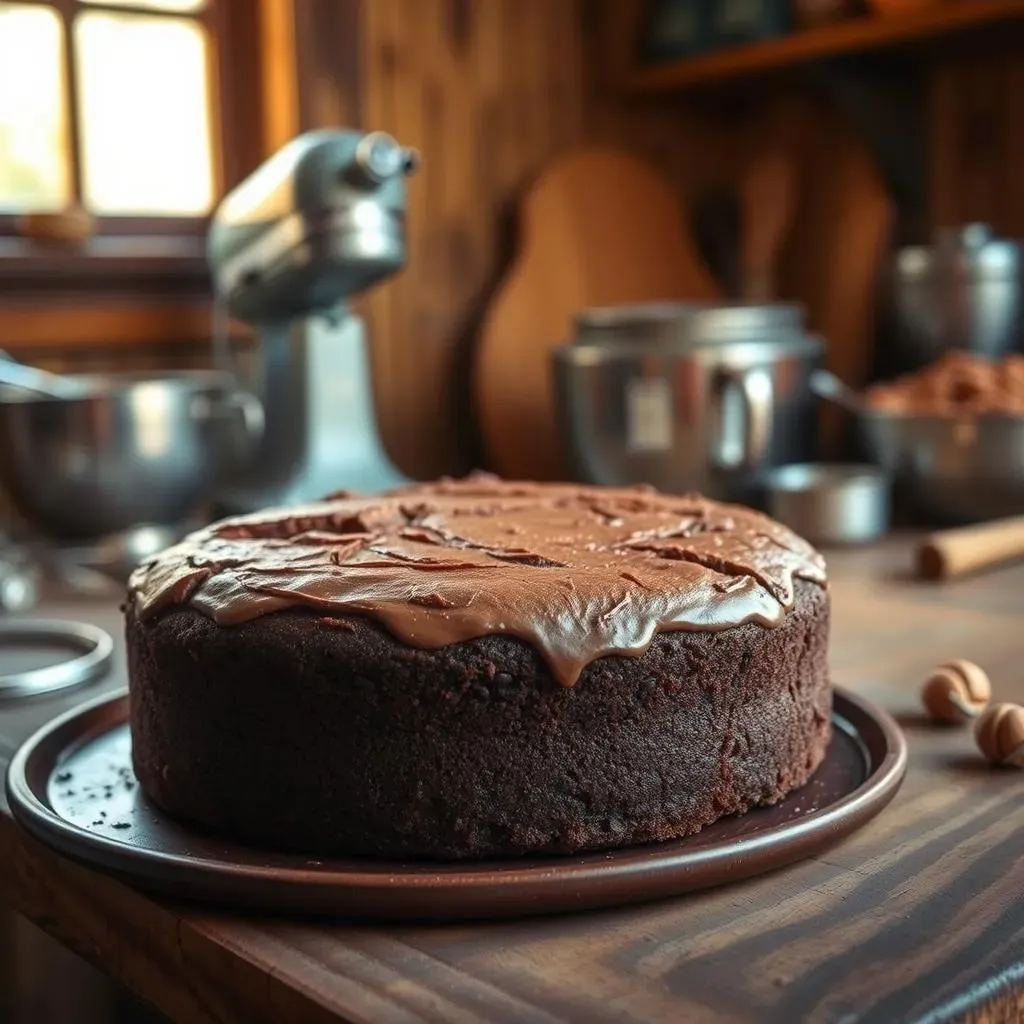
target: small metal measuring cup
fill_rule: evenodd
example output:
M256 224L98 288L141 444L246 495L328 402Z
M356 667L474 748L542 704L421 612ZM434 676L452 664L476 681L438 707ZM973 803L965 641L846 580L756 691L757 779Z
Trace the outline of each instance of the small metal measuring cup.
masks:
M812 543L824 545L850 545L868 543L881 537L888 528L890 520L890 482L882 470L868 464L808 463L786 465L770 472L767 478L767 504L769 514Z

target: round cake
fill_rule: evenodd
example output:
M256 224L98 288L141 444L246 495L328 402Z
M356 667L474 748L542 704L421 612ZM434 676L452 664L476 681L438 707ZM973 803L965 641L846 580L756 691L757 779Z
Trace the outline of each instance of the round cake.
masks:
M651 490L515 483L480 475L365 497L338 495L317 504L228 519L200 531L140 566L130 580L126 616L134 767L145 794L173 817L237 840L312 854L450 860L605 849L686 836L726 815L777 801L809 780L829 743L831 699L827 661L829 602L822 556L787 529L760 513L694 496L670 497Z

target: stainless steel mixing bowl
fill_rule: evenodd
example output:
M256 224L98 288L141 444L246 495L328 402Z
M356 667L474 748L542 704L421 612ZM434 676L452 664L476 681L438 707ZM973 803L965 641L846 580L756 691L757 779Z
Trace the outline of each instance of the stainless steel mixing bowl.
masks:
M808 380L821 359L822 343L802 330L802 311L795 307L714 307L666 306L617 311L614 325L604 326L594 310L580 339L554 351L552 368L561 428L576 476L583 481L618 486L646 482L673 494L695 489L712 497L741 502L758 501L764 472L782 464L810 461L815 455L817 398L811 393Z
M871 460L895 477L914 506L930 518L951 523L971 522L1024 513L1024 416L992 415L964 418L893 414L864 409L857 418L860 433Z
M175 524L193 516L221 475L243 461L262 428L262 409L254 396L238 391L230 375L213 372L190 372L167 377L153 374L117 374L73 377L82 385L82 395L68 398L40 398L15 388L0 389L0 483L22 515L51 539L93 539L127 530L139 524Z

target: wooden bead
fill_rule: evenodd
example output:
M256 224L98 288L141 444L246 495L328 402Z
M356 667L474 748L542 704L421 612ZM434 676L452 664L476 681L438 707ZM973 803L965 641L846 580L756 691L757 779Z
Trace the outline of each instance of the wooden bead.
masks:
M1006 766L1024 768L1024 707L1009 703L1000 703L988 708L975 724L974 733L976 742L983 755L995 764Z
M991 685L987 675L977 664L958 658L935 669L923 686L921 696L925 707L931 717L942 722L961 723L979 717L991 697Z

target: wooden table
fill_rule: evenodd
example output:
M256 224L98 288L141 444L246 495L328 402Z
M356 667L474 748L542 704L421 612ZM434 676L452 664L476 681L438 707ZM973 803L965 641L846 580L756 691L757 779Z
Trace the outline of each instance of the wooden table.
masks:
M899 580L909 557L905 545L832 556L834 607L833 666L837 681L883 704L905 725L911 764L901 792L887 811L854 837L813 859L763 878L658 904L557 918L452 926L376 926L236 918L157 901L61 858L23 835L0 805L0 891L17 909L180 1022L469 1022L781 1021L1010 1021L1024 1019L1024 774L987 768L976 755L969 730L930 728L919 715L917 687L931 665L954 656L975 659L990 671L998 698L1024 702L1024 566L939 588ZM88 694L75 695L0 709L0 768L31 730ZM48 606L48 615L78 615L118 630L114 605ZM123 686L123 664L106 686Z

